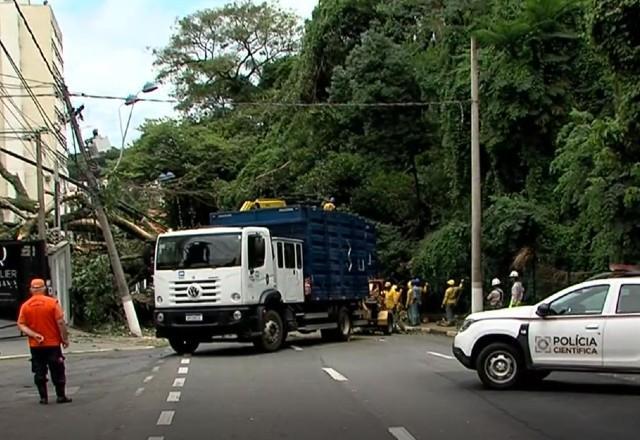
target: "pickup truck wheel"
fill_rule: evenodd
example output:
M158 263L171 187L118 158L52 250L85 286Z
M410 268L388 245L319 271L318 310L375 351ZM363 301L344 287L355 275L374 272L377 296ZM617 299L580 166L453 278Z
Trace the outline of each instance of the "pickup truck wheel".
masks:
M199 346L199 342L182 338L172 337L174 338L169 338L169 343L172 348L176 353L180 355L187 354L193 354Z
M263 324L262 335L255 339L254 340L254 345L259 349L265 352L273 352L280 349L286 336L282 319L279 313L274 310L267 310L263 318Z
M484 348L480 353L476 362L476 369L479 377L485 387L498 390L502 390L515 387L521 380L523 376L523 364L520 354L516 348L511 345L504 343L493 343Z

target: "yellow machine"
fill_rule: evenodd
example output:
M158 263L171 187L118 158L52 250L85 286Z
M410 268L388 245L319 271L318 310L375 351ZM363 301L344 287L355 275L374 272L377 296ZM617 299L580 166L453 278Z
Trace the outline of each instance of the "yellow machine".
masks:
M362 304L363 314L363 318L368 321L368 325L362 328L366 331L381 331L388 336L393 333L394 325L394 314L392 310L387 310L384 306L384 300L383 293L384 281L380 279L374 279L369 281L369 287L370 293L369 297L364 300Z
M239 211L248 211L258 209L273 208L277 208L286 207L286 201L279 199L259 198L254 200L245 201L241 207Z

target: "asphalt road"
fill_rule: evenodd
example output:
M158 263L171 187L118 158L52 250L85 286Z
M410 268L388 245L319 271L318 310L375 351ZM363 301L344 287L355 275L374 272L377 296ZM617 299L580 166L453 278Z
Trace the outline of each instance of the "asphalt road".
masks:
M68 405L39 406L26 360L0 362L0 436L3 440L70 439L332 439L496 439L623 439L637 437L640 427L639 407L640 377L585 374L552 374L539 389L497 392L483 390L474 372L465 369L450 357L450 338L423 335L390 337L357 336L349 343L326 344L315 338L293 339L290 346L276 354L257 354L251 346L230 344L204 344L193 357L174 356L165 349L68 357L69 391L75 401Z

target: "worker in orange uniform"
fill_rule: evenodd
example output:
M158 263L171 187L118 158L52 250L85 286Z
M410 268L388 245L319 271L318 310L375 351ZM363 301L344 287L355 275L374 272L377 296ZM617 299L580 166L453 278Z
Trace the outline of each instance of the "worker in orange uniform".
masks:
M21 306L18 321L18 326L23 333L27 335L31 353L32 371L34 375L34 381L40 396L40 404L48 404L47 379L47 372L50 371L57 397L57 403L67 403L72 401L66 395L65 389L66 383L64 357L61 349L61 345L65 348L69 346L68 333L61 307L56 299L46 295L47 288L43 279L32 279L30 286L31 297Z

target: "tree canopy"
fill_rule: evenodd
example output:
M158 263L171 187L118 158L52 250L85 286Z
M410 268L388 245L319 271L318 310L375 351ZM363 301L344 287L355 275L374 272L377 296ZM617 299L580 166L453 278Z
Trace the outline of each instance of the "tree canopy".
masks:
M469 39L474 33L480 41L482 166L484 223L483 245L486 278L507 273L513 266L526 271L537 264L564 271L598 271L613 262L636 262L640 257L640 76L640 40L634 26L640 16L640 0L467 0L445 1L390 0L321 0L302 31L299 19L268 4L235 3L221 8L201 11L181 19L168 46L155 51L161 79L173 84L183 114L175 120L147 122L141 137L125 155L119 177L134 187L152 182L166 168L177 174L174 186L161 188L174 227L205 221L210 210L236 209L244 199L268 196L318 203L323 197L335 196L340 209L352 211L378 222L381 274L398 277L421 276L439 280L469 274L470 115L469 110Z

